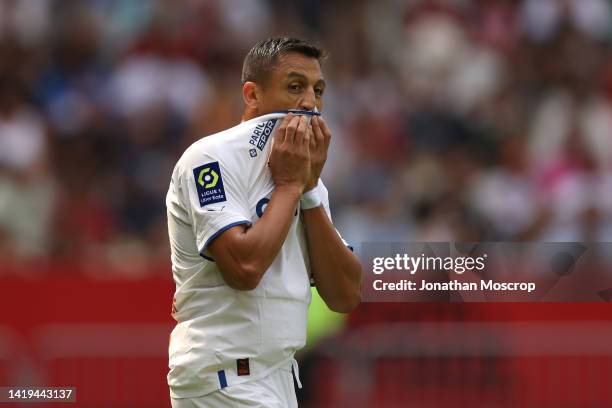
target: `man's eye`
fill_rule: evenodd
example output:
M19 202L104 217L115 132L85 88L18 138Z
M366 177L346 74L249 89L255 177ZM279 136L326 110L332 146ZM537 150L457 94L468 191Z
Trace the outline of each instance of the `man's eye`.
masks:
M315 95L320 96L322 96L324 91L322 88L315 88Z
M301 86L300 84L290 84L289 86L289 90L292 91L300 91L302 87Z

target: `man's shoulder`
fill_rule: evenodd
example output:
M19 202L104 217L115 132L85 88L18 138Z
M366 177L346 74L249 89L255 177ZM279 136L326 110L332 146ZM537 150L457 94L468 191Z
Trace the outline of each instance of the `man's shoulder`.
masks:
M193 157L199 158L203 155L209 155L223 159L230 158L239 154L245 154L251 158L257 157L264 150L272 136L272 132L278 119L283 117L285 113L272 113L248 120L226 130L201 138L188 147L181 159L188 160Z
M176 170L186 170L212 162L219 162L223 167L242 168L249 163L253 163L267 155L263 154L272 135L272 131L278 118L283 117L284 114L275 113L262 116L241 123L231 128L204 137L196 141L187 148L177 163Z

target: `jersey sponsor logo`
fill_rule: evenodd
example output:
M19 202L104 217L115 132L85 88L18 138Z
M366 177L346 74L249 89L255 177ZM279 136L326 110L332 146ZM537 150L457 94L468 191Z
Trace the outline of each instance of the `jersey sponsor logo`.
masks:
M272 119L267 121L257 124L253 132L250 137L249 143L257 148L262 152L264 148L271 135L277 120L278 119ZM252 152L253 149L250 151L251 157L255 157Z
M265 198L260 199L256 205L256 213L259 218L261 218L267 206L271 199L267 197L263 197ZM294 215L295 216L299 215L298 214L298 209L296 208Z
M200 205L202 207L206 205L225 201L227 200L223 185L223 182L220 168L218 162L212 162L198 167L193 170L194 177Z
M269 198L265 197L261 199L260 199L256 205L256 212L259 218L261 218L262 217L266 207L270 200Z

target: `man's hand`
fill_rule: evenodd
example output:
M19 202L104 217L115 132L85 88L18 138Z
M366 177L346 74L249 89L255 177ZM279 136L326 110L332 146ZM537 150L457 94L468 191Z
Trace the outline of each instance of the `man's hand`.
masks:
M277 131L274 140L274 144L269 159L270 168L274 182L277 187L298 187L301 194L310 178L311 168L311 154L309 148L311 141L311 134L307 131L308 115L297 116L289 113L284 119Z
M304 191L308 191L316 187L327 158L327 154L331 139L331 133L324 120L318 116L314 116L311 122L311 126L313 135L310 139L310 177L307 183Z

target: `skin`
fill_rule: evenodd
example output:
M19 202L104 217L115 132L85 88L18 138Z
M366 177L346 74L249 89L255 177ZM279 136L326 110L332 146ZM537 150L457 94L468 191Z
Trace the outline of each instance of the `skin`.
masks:
M228 229L212 242L209 248L227 284L236 290L251 290L256 287L282 247L293 219L293 214L302 194L316 186L327 157L327 153L332 135L323 118L313 117L308 127L308 116L296 116L288 114L276 131L269 161L270 168L276 187L260 220L249 227L243 225ZM339 312L348 312L358 305L361 299L360 290L362 269L355 255L344 245L322 206L302 211L308 245L311 268L319 293L330 309ZM248 120L274 111L290 109L323 110L323 98L325 83L318 60L298 53L288 53L279 56L275 65L266 81L262 84L247 81L243 86L243 98L245 105L243 120Z

